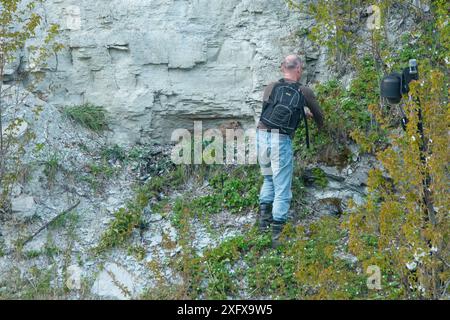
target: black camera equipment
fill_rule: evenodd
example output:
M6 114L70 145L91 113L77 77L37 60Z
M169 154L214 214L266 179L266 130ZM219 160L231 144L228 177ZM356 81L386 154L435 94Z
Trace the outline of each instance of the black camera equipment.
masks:
M409 61L409 67L404 69L402 73L392 73L384 77L381 82L380 91L381 97L389 103L393 105L401 102L403 96L409 92L409 85L412 80L418 80L419 77L418 72L417 62L414 58ZM420 100L417 96L416 98L418 105L417 111L418 115L418 124L417 131L420 137L420 143L419 148L421 161L426 168L426 156L429 152L428 145L428 141L424 134L422 111L420 104ZM435 211L432 198L431 191L429 187L431 179L429 173L426 173L425 177L422 182L423 186L423 202L427 211L427 215L426 219L430 220L435 225ZM399 106L402 113L402 126L405 131L408 120L401 105Z
M403 96L409 92L409 85L412 80L418 80L418 70L416 58L409 61L409 67L405 68L402 73L393 72L383 78L381 82L380 91L381 97L385 99L390 104L399 104L401 101ZM404 113L402 108L400 108L403 116L402 121L402 126L405 130L408 120Z

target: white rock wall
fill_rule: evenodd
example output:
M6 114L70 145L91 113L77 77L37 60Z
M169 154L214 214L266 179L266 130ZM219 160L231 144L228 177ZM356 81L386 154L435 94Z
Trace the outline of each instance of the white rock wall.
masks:
M43 69L47 79L38 87L44 97L48 94L48 102L60 107L88 102L103 106L109 111L111 123L110 141L125 145L137 143L168 142L173 128L193 128L193 120L204 120L204 127L215 126L228 119L237 119L246 127L254 125L261 107L261 96L265 84L280 77L279 68L282 57L289 53L300 53L309 63L302 82L312 79L316 65L325 65L320 53L304 39L295 34L301 28L308 28L313 22L306 16L290 11L283 0L52 0L47 0L42 10L48 23L57 22L62 26L61 42L65 45L65 49L49 61L48 67Z

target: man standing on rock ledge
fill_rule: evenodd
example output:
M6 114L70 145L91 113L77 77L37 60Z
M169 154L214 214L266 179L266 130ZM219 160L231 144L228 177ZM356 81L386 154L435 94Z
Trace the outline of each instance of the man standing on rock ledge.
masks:
M258 221L259 231L264 232L272 228L272 245L275 249L280 243L279 238L287 219L292 195L293 156L292 141L295 131L301 122L305 122L307 133L307 118L313 118L321 130L323 126L323 114L313 92L310 88L303 86L299 83L302 73L302 61L297 55L289 55L284 60L281 66L281 70L283 74L283 79L269 84L264 91L262 114L257 129L257 145L258 159L264 179L260 194L260 207ZM309 141L307 136L307 144L309 147Z

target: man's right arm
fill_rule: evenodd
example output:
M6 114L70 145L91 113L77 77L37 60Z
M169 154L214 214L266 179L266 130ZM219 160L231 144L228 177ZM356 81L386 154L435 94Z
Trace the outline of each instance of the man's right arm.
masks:
M324 124L324 116L319 104L313 91L308 87L303 86L301 89L306 101L306 104L309 109L313 115L313 117L319 129L322 129Z

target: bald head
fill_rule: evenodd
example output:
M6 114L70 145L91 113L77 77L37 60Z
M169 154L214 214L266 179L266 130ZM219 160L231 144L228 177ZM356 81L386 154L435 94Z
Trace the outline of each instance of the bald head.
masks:
M284 58L284 59L281 66L282 71L285 79L296 81L299 81L301 77L302 71L302 62L300 58L296 55L289 55Z
M301 66L301 59L296 55L289 55L284 58L282 65L282 66L287 69L294 69L300 66Z

